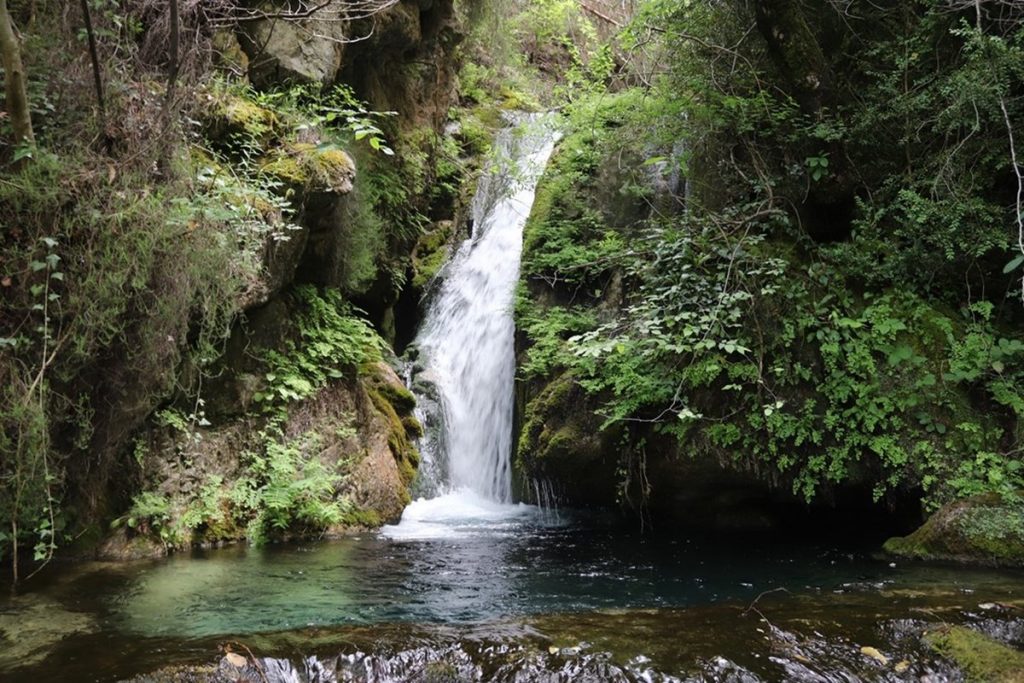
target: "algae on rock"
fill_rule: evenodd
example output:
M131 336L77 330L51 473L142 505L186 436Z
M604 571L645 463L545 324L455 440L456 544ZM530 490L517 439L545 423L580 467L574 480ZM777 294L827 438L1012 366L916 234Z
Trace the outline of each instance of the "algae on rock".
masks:
M962 669L966 676L967 683L1021 683L1024 679L1024 653L965 626L951 626L947 625L925 634L924 639L926 643L941 655L951 660Z

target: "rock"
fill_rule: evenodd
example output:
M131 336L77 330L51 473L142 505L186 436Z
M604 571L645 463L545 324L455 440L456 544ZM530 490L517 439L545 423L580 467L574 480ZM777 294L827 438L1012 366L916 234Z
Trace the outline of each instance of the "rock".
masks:
M216 63L222 69L236 75L246 76L249 65L249 58L243 50L237 36L233 32L226 30L219 30L214 33L211 40Z
M261 88L291 83L315 83L328 84L334 81L340 68L347 23L332 20L328 16L314 17L297 21L267 20L248 22L240 38L241 46L248 56L248 75L253 84Z
M331 147L325 147L309 143L291 143L273 151L261 168L261 172L277 179L304 195L312 193L346 194L352 190L356 172L355 163L345 151Z
M1024 680L1024 653L971 629L961 626L944 626L937 630L926 634L924 640L934 651L951 660L963 669L967 683L1019 683Z
M147 536L133 534L130 537L127 529L121 527L108 537L96 550L96 559L116 562L158 558L163 557L168 553L164 545Z
M431 230L422 235L413 251L413 264L414 274L411 285L422 294L430 283L448 261L451 251L450 243L454 230L454 224L451 220L438 221Z
M1024 507L1019 503L1009 503L994 495L983 495L948 504L936 512L918 529L908 536L890 538L884 545L884 551L897 556L932 561L948 561L995 566L1024 566Z
M873 659L884 666L888 665L889 659L877 649L870 646L864 646L860 648L860 652L864 655Z
M76 634L90 634L100 629L94 618L86 613L67 610L60 602L37 593L32 593L5 601L0 612L0 680L12 667L33 665L46 661L56 647L65 639Z
M237 653L229 652L223 657L223 663L229 666L241 669L247 665L248 661L245 657Z

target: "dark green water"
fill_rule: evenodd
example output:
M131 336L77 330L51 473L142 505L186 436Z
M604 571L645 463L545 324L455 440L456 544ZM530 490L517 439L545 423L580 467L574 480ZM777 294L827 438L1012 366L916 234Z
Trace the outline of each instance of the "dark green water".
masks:
M1012 626L1024 601L1021 574L896 564L873 558L864 545L852 542L817 545L756 536L686 538L643 535L585 518L554 520L524 506L495 506L433 525L407 524L386 534L258 549L240 546L127 565L83 565L55 568L24 595L0 600L0 680L114 681L168 665L217 661L217 643L230 638L244 642L259 654L286 655L357 653L397 662L467 659L478 673L489 667L511 666L521 675L506 680L584 680L587 675L554 676L564 664L561 648L580 644L598 663L656 667L660 674L681 675L724 662L743 662L755 678L706 677L691 680L834 680L827 678L773 678L771 649L758 653L766 628L761 618L790 622L815 637L858 638L884 650L900 638L880 631L887 623L910 619L918 626L931 618L962 621L996 615ZM399 667L391 674L350 680L427 680ZM852 643L839 649L857 661L863 657ZM746 608L766 591L773 591L756 602L759 614ZM607 669L590 680L615 679Z

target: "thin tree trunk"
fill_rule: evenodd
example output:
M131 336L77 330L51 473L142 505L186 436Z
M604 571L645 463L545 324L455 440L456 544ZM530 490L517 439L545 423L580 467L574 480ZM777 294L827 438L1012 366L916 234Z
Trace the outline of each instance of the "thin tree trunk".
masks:
M173 103L180 66L179 45L180 39L178 0L169 0L170 24L169 64L166 91L162 111L162 143L158 166L163 173L168 172L173 147L168 138L171 131Z
M97 46L91 19L91 14L87 0L80 0L84 23L86 30L90 55L92 66L95 90L100 118L104 131L106 130L105 100Z
M5 85L6 107L13 128L15 146L35 144L27 95L25 75L18 40L13 27L7 5L7 0L0 0L0 55L5 73Z

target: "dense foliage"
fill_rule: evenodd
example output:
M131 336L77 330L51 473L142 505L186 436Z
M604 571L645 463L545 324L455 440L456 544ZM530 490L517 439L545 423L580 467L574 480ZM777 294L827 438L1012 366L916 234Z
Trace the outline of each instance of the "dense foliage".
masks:
M1014 126L1024 119L1024 24L1012 4L993 2L961 7L937 1L849 7L821 1L682 3L655 0L645 5L618 44L650 87L594 96L570 106L570 129L542 187L527 233L519 318L532 343L523 368L525 380L549 380L565 373L597 400L606 424L629 424L638 438L671 437L680 453L716 459L788 484L806 500L840 483L873 487L876 498L897 487L922 489L930 505L988 490L1011 496L1024 486L1024 344L1022 324L1019 176L1013 162ZM671 186L679 172L687 177L683 187Z
M265 334L258 356L260 387L248 418L267 437L249 460L250 493L234 502L233 522L263 520L256 528L321 528L352 512L335 496L340 472L311 458L315 439L287 437L277 427L292 406L337 382L355 383L361 365L373 363L395 333L391 308L408 281L420 274L410 254L436 221L451 216L465 171L461 158L473 142L446 134L428 119L375 110L342 81L249 80L243 46L247 24L234 22L240 2L180 5L179 37L171 38L168 6L142 2L9 2L13 23L19 28L35 135L35 144L13 144L10 118L0 115L0 553L34 546L39 560L82 533L92 544L129 507L124 526L146 525L173 544L218 517L229 482L207 481L188 510L164 521L167 501L154 491L140 493L139 436L168 426L187 434L210 426L204 406L210 387L230 374L224 355L230 340L246 332L246 314L274 300L288 299L295 318L270 327L296 334ZM381 4L366 11L385 11L395 3ZM91 12L89 36L82 7ZM282 23L303 18L285 13Z

